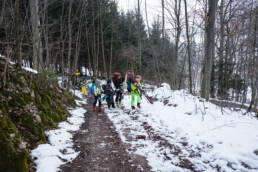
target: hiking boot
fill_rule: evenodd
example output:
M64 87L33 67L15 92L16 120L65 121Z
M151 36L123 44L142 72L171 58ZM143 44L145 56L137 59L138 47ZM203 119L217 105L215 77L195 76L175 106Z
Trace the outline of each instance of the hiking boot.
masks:
M116 105L112 104L112 108L115 108L115 106Z
M96 106L94 106L93 109L94 112L96 112Z
M100 105L99 108L99 112L103 112L103 109Z
M132 106L132 110L135 110L135 106Z
M139 102L137 105L137 109L138 107L140 110L141 107Z

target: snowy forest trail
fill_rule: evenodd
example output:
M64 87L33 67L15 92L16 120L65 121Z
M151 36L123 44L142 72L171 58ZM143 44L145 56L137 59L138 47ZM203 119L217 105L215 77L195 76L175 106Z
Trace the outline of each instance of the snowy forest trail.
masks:
M63 165L60 169L65 172L71 172L102 171L110 171L114 172L119 171L150 171L150 167L149 167L145 158L141 156L133 154L129 154L126 150L126 146L120 139L118 134L115 129L114 125L108 118L106 113L102 112L93 112L91 104L92 104L92 98L88 98L88 104L83 105L87 111L85 114L85 123L81 125L80 130L75 133L73 137L76 151L80 151L80 153L76 159L70 163Z
M65 129L59 129L48 132L50 144L41 145L34 151L33 157L37 157L35 161L39 169L44 165L48 170L51 166L50 162L57 167L51 171L56 171L60 170L66 172L110 171L130 171L185 172L192 171L196 172L203 171L257 171L258 150L257 147L258 135L252 131L257 131L258 127L258 122L252 114L243 115L244 110L238 111L227 108L218 107L210 103L189 94L184 91L173 91L166 83L160 87L156 87L147 93L155 100L153 104L148 103L144 98L142 101L140 110L132 111L130 106L131 98L130 94L125 94L122 102L120 106L109 110L105 101L103 102L104 112L94 112L92 106L93 98L89 97L82 100L76 100L78 106L74 109L70 110L72 117L65 122L59 124L60 127L67 126ZM81 91L75 91L75 95L82 99ZM51 147L51 152L45 155L45 150ZM64 135L69 135L68 139L62 139ZM60 165L53 164L55 159ZM69 126L75 123L77 127ZM45 172L46 170L37 170L40 172ZM60 145L60 140L64 145ZM45 164L41 165L42 160ZM151 85L145 87L151 88ZM56 151L52 154L52 150Z

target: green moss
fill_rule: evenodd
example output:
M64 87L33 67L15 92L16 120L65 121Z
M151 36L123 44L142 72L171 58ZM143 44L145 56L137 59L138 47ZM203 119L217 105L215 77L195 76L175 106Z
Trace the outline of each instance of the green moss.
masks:
M42 72L42 74L34 75L25 71L15 70L15 68L10 68L7 80L7 85L5 89L0 90L0 171L29 171L28 166L28 161L31 161L27 150L20 150L19 145L22 140L28 142L33 147L39 141L46 142L45 130L53 127L57 127L57 123L64 120L69 116L69 112L67 110L67 106L72 107L76 106L73 95L72 94L57 87L57 83L54 73L50 71ZM36 106L38 114L41 118L41 123L36 122L31 112L27 110L27 105L32 103ZM31 93L24 93L25 88L29 89L34 92L35 97L31 97Z
M28 114L24 114L22 117L22 123L23 127L27 128L32 134L38 135L39 133L39 125L38 125L35 123L32 115L27 113Z
M1 139L0 146L0 167L1 171L19 171L23 172L28 171L27 158L28 160L28 154L26 150L19 150L19 145L21 142L21 138L19 134L17 129L10 119L6 115L2 115L0 118L0 141Z
M26 94L22 92L18 92L20 93L12 93L8 95L11 97L11 100L9 100L9 106L12 107L16 108L18 107L22 107L30 103L31 102L31 98L29 94Z

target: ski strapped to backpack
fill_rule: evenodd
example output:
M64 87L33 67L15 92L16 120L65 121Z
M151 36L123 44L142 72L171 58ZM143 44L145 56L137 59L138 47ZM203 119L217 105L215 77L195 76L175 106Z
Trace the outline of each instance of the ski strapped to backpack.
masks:
M131 72L127 72L128 80L128 88L127 86L128 92L131 92L132 91L131 86L131 82L134 82L135 84L136 81L132 73ZM150 104L153 104L153 100L148 96L146 95L145 91L139 88L137 88L141 90L138 90L142 93L140 95L142 98L142 94Z

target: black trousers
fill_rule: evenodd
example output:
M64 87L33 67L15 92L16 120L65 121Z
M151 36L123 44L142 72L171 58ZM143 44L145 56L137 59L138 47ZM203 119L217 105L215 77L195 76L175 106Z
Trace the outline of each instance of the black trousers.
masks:
M97 100L99 102L99 106L101 106L101 95L96 96L94 95L95 100L94 98L93 108L94 107L95 107L97 103Z
M116 95L115 101L118 102L118 101L121 102L122 98L122 91L118 91L117 90Z
M112 104L112 107L115 107L114 103L113 96L108 96L106 100L108 105L108 107L109 109Z

